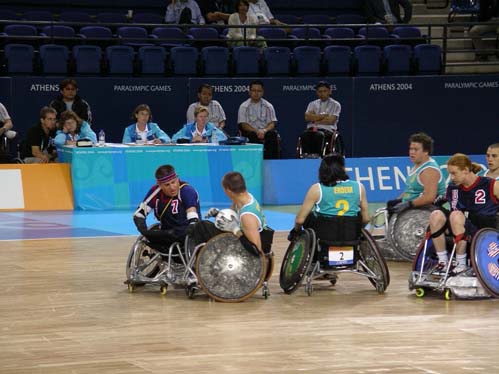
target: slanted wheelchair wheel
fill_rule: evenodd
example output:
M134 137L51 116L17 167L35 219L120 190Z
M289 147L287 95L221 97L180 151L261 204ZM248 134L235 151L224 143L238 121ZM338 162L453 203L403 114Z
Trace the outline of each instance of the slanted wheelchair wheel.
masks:
M298 238L290 243L287 250L281 265L280 274L280 285L286 294L292 294L302 283L304 278L308 272L313 259L315 244L315 234L313 230L307 229L302 232Z
M157 256L158 252L154 249L148 246L143 236L139 236L132 248L127 259L126 268L126 276L129 281L131 276L132 278L134 272L138 272L143 276L150 278L154 277L158 273L161 262L161 256Z
M420 271L423 266L423 272L427 272L434 268L438 263L438 258L435 251L431 237L428 239L423 241L420 245L413 260L412 267L412 271ZM424 263L422 262L424 257ZM426 246L426 252L425 249L425 244Z
M473 238L471 245L471 262L477 278L484 289L494 297L499 297L499 231L492 228L483 228L477 232Z
M379 250L375 241L366 229L362 229L362 240L359 249L359 255L370 271L374 273L378 279L368 278L371 283L380 294L384 293L390 282L389 270L385 261Z

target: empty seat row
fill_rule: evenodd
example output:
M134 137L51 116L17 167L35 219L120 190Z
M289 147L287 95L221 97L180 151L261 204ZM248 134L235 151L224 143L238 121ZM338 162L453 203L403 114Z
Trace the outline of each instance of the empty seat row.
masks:
M419 74L438 74L441 70L441 51L439 46L426 44L418 45L413 49L406 45L393 45L385 47L383 53L380 47L367 45L355 47L352 54L350 46L330 46L325 48L323 52L316 46L302 46L294 48L292 53L288 47L268 47L261 53L257 47L234 47L231 52L227 47L213 46L203 48L200 54L195 47L185 46L174 47L169 50L159 46L142 46L136 54L131 46L112 46L105 48L105 54L99 46L79 45L73 47L71 57L67 46L46 44L39 48L39 65L43 74L66 74L71 71L80 74L94 74L98 75L102 73L131 75L137 72L141 74L174 75L212 75L225 76L233 74L250 76L267 75L349 75L353 72L360 75L378 75L384 72L388 74L406 75L415 72ZM5 48L5 64L7 73L35 73L35 49L30 45L20 44L8 44Z

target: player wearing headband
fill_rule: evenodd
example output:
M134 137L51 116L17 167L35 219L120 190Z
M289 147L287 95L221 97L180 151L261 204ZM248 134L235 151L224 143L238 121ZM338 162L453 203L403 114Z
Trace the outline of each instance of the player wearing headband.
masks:
M200 215L199 197L196 189L184 181L181 181L175 171L174 167L170 165L163 165L156 170L155 175L157 182L149 191L146 195L143 201L135 212L133 218L138 231L148 239L152 243L157 243L166 246L177 241L183 241L187 233L189 226L198 222ZM155 217L160 223L160 230L148 230L146 222L146 217L153 210Z

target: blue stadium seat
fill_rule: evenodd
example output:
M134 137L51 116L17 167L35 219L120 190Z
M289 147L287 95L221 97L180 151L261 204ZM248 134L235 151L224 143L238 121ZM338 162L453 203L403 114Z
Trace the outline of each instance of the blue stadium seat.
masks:
M173 39L171 40L159 40L158 43L162 46L167 48L171 48L175 46L189 45L189 40L192 40L192 36L186 34L178 27L157 27L152 30L151 37L158 39ZM182 41L183 38L186 41Z
M386 71L386 75L409 75L411 70L412 54L412 50L410 46L397 44L395 45L389 45L384 48L384 59Z
M153 24L159 24L163 23L164 17L158 14L152 13L134 13L132 18L132 22L134 23Z
M80 29L79 35L84 38L89 39L111 39L113 36L112 32L110 28L105 26L85 26Z
M480 11L480 2L473 0L451 0L448 16L448 21L449 23L454 21L456 15L460 14L461 15L470 15L470 22L475 18L477 18Z
M339 46L335 45L333 46L329 46L324 49L323 54L324 64L326 68L326 75L349 75L351 72L351 48L348 46Z
M92 23L96 21L86 12L78 11L62 11L60 14L59 19L62 21L66 22L85 23Z
M25 36L29 37L33 36L37 36L38 33L36 27L32 26L33 25L21 24L13 24L9 25L6 25L4 29L4 33L8 36Z
M100 47L92 45L77 45L73 47L72 52L75 64L77 74L99 74L101 71L101 65L102 51Z
M356 71L358 75L380 75L381 57L381 50L379 46L369 45L364 45L362 46L358 46L354 48Z
M20 18L20 17L15 11L7 9L0 9L0 19L3 20L19 20Z
M350 25L365 24L366 20L364 16L357 14L338 14L336 17L336 22L337 24L346 25Z
M71 26L59 25L51 25L49 26L44 26L40 35L50 39L59 38L75 38L75 30ZM56 42L60 44L73 45L76 43L76 40L66 40L62 39Z
M336 45L347 45L352 47L358 45L361 39L355 37L355 32L353 29L345 27L338 27L334 28L327 28L323 35L331 40L331 44Z
M167 56L167 53L163 47L159 46L144 46L139 48L138 54L140 65L140 74L156 74L161 75L165 73L165 69Z
M193 45L199 48L202 48L206 46L222 46L225 44L225 40L221 39L217 29L210 27L206 27L202 28L198 27L191 27L188 32L192 37L195 42Z
M383 47L389 44L393 44L393 40L385 26L371 26L369 27L361 27L358 33L359 37L365 40L369 44L381 46Z
M4 51L5 55L7 70L8 73L33 73L34 48L30 45L24 44L7 44Z
M47 44L41 46L39 50L42 70L43 73L48 74L57 74L66 75L68 71L69 52L67 47L63 45Z
M249 75L256 76L260 74L260 52L259 48L255 47L245 46L237 46L239 47L234 47L232 53L233 53L234 75Z
M127 23L128 21L127 15L125 13L115 12L101 12L96 15L96 20L101 23Z
M130 75L133 74L134 66L134 49L130 46L126 46L123 45L119 46L110 46L106 48L106 54L108 65L108 69L110 74L126 74Z
M265 71L266 75L290 75L291 55L291 50L287 47L282 47L272 46L264 49L263 53L264 57L264 61Z
M280 21L286 24L291 25L301 24L302 23L302 19L299 16L291 14L274 14L274 17Z
M413 46L420 44L425 43L426 38L422 36L419 28L414 26L399 26L394 28L392 32L392 36L400 43L407 44Z
M318 28L312 27L304 27L302 28L294 28L292 29L289 37L293 39L304 39L302 40L298 40L293 43L294 46L311 46L309 45L322 46L324 43L324 39L322 36L321 32ZM315 39L313 41L308 39Z
M333 23L331 18L329 15L325 14L306 14L302 17L304 25L305 24L310 24L325 25Z
M299 46L293 49L293 51L296 75L319 75L321 72L321 51L319 47L313 46Z
M22 18L25 20L30 21L51 21L55 18L54 17L51 11L43 10L38 10L34 11L25 11Z
M262 27L257 29L257 34L265 38L267 46L289 46L289 42L282 40L284 39L288 39L287 33L284 29L278 28ZM273 39L281 39L281 41L273 41Z
M442 66L441 47L437 45L427 44L422 44L414 47L414 56L416 65L416 69L417 73L421 75L425 75L440 74L442 71Z
M149 39L147 31L145 28L136 26L126 26L124 27L119 27L117 31L118 37L123 40L124 45L132 46L136 46L138 47L148 45L152 45L152 43L146 39ZM145 39L143 40L132 40L134 39Z
M207 75L228 75L228 70L229 66L228 62L229 58L229 52L228 48L219 46L208 46L201 49L202 74Z
M199 53L195 47L187 46L180 46L174 47L170 50L171 55L172 73L175 75L187 75L189 76L197 74Z

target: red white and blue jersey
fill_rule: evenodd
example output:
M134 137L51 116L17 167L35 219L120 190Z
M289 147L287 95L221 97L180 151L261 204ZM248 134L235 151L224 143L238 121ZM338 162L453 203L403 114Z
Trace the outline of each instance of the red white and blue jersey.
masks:
M494 184L496 181L490 178L484 177L477 177L476 181L469 187L465 187L462 185L457 186L451 182L447 188L446 196L452 211L459 210L464 212L468 212L473 215L482 216L495 216L499 209L499 202L494 193Z
M173 229L177 235L184 236L187 228L189 224L186 211L190 208L195 207L199 217L201 217L198 192L194 188L185 182L180 181L180 187L179 192L175 197L170 197L164 194L158 185L154 185L145 196L144 202L148 200L151 195L154 195L147 204L147 214L153 210L156 218L161 224L161 229Z

